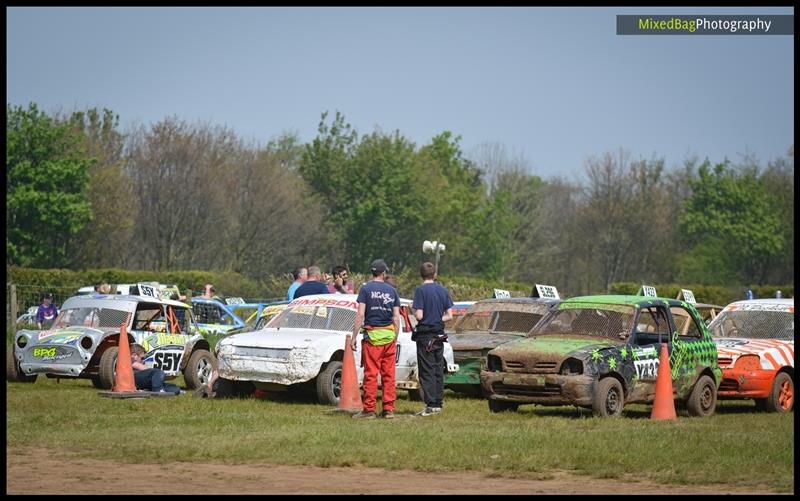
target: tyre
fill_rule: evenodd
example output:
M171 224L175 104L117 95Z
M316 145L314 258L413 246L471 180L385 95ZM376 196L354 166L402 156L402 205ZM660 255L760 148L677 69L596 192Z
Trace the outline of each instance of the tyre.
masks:
M118 351L118 347L108 347L103 353L100 359L99 365L98 378L100 386L98 387L108 390L112 389L114 385L116 368L116 363Z
M92 385L96 388L101 389L103 388L99 375L92 375L90 377Z
M28 375L24 375L19 367L19 363L14 353L13 347L9 347L7 353L7 381L12 382L32 383L36 381L38 374Z
M319 374L316 379L317 398L319 403L326 405L338 405L341 391L342 362L338 361L330 361Z
M603 417L617 417L621 416L624 406L624 395L621 383L615 377L607 377L600 380L596 387L592 405L592 409L595 415Z
M717 390L713 379L706 375L702 375L695 385L687 401L686 407L690 416L708 417L714 413L717 397Z
M216 359L208 350L202 349L196 349L191 355L183 374L186 385L189 390L197 389L204 385L208 384L213 370L216 370Z
M425 402L424 395L424 391L421 385L415 389L411 389L407 390L410 401L421 402Z
M756 404L759 409L768 412L784 413L793 410L794 400L794 387L792 378L786 372L779 372L775 378L769 396L764 399L756 399Z
M488 399L488 406L491 413L509 412L507 411L516 412L520 404L515 402L511 402L499 400Z
M251 395L255 389L251 382L236 381L218 377L214 385L213 392L217 398L245 398Z

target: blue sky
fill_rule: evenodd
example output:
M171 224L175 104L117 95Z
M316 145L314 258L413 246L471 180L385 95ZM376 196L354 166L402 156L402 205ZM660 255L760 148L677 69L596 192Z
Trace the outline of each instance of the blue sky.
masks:
M466 156L475 155L482 144L500 143L511 156L524 156L531 171L542 176L580 176L587 157L623 147L637 158L665 157L669 167L681 164L687 157L740 160L748 152L764 162L786 154L794 138L794 47L793 36L616 36L616 14L794 14L792 8L318 8L7 8L7 103L21 106L33 101L48 112L106 106L119 114L123 126L135 123L149 124L171 115L229 126L242 137L262 143L285 132L296 132L304 142L313 138L322 112L339 110L362 133L397 130L420 146L445 129L459 136Z

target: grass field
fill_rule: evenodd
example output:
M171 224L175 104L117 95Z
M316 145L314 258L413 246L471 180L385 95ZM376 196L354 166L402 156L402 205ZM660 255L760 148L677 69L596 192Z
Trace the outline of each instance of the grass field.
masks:
M398 391L397 419L357 421L310 401L279 399L218 400L194 398L188 393L177 397L128 400L101 398L87 380L52 380L41 377L35 384L7 383L7 451L10 456L18 446L66 450L88 458L163 463L178 461L336 466L362 466L429 471L477 471L493 476L545 479L558 469L598 478L648 480L660 483L693 485L723 484L758 487L774 492L794 492L794 415L758 414L750 400L721 402L712 418L690 418L680 408L678 422L651 422L649 406L628 405L621 419L600 419L571 407L552 408L523 406L518 413L490 414L485 401L446 392L444 414L427 418L410 417L422 404L408 400L404 391Z

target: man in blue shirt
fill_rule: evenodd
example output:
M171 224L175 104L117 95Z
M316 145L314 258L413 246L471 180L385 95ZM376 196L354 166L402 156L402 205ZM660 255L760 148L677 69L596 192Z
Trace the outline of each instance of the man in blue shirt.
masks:
M287 293L287 300L292 301L294 297L296 291L308 278L308 269L304 267L300 267L295 269L292 273L294 281L289 287Z
M400 300L396 289L384 282L388 267L381 258L371 263L372 280L366 283L360 288L357 300L358 310L350 343L354 352L356 351L358 338L363 326L362 357L364 368L363 388L364 392L363 410L352 417L359 419L375 417L377 398L377 377L380 372L382 388L382 418L392 419L396 396L395 379L396 341L400 326Z
M308 269L308 280L296 289L294 293L294 299L309 295L318 294L327 294L329 293L327 285L321 281L321 269L317 266L310 266Z
M443 402L444 380L444 362L443 357L445 336L444 331L444 323L452 318L452 312L453 302L446 288L435 282L434 264L425 261L420 268L420 273L424 283L416 288L413 301L414 314L418 322L412 337L417 346L417 352L419 379L426 404L426 408L415 415L420 416L427 416L441 413Z

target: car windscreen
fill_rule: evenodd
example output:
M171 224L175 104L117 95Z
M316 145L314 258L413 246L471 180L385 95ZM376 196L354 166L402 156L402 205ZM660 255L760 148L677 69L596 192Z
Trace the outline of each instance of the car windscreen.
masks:
M298 305L284 310L267 324L267 328L300 328L325 330L352 331L357 312L351 309L328 306Z
M129 312L121 310L107 308L89 307L80 307L76 308L62 309L53 325L53 328L59 328L75 326L114 328L118 328L123 324L127 323Z
M773 339L794 341L794 320L793 313L785 311L736 310L734 311L722 311L708 327L713 337L744 338L757 339Z
M603 338L618 341L620 333L631 334L636 309L631 305L596 304L574 303L576 304L562 303L557 309L551 310L531 332L531 336L550 335L574 335Z
M460 334L477 331L482 332L525 335L531 330L547 311L547 305L533 305L524 309L513 307L509 310L500 305L490 306L490 305L475 307L466 313L462 319L455 326L455 333Z

